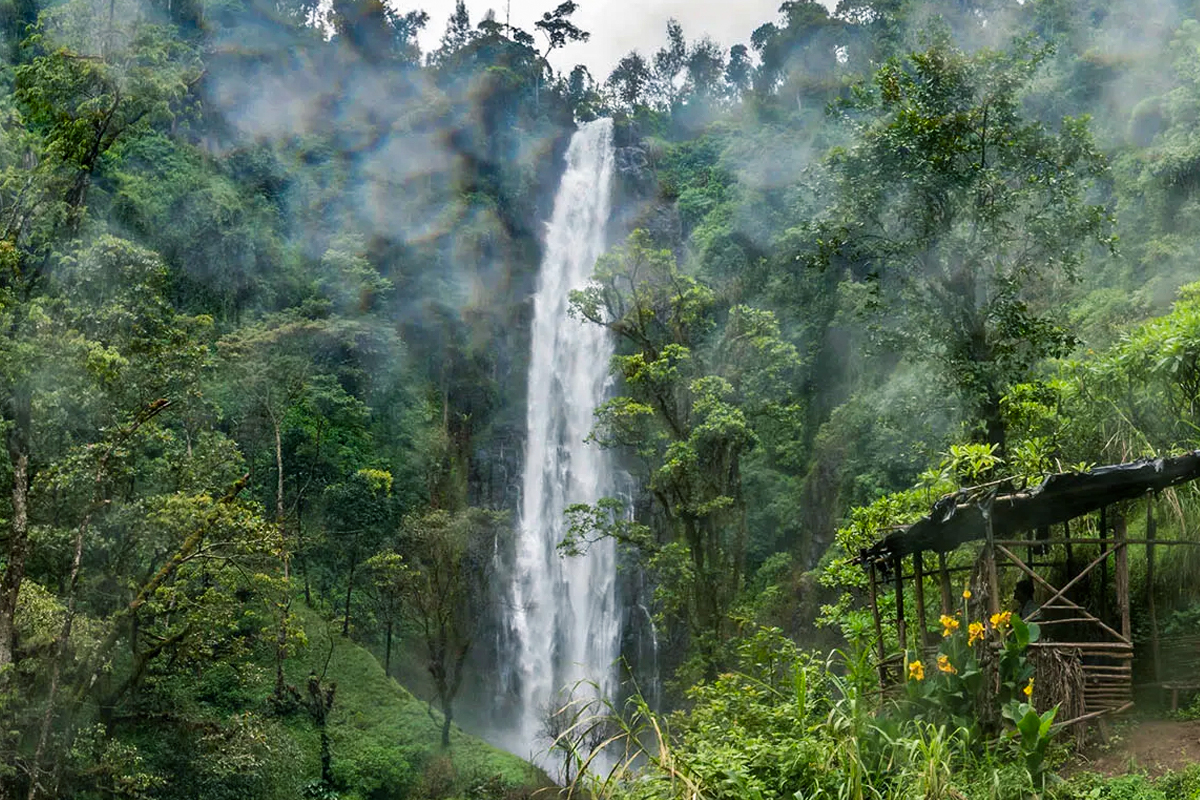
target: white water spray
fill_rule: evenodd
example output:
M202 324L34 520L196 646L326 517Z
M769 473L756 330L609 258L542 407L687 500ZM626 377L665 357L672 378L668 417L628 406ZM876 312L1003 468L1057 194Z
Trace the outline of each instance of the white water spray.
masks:
M510 749L527 756L545 748L547 743L539 741L546 710L581 681L593 682L604 697L615 688L616 661L620 648L621 620L616 601L616 568L613 542L606 540L592 544L584 555L563 558L556 549L566 530L564 510L571 503L593 503L612 491L612 467L605 451L585 441L593 425L593 411L604 399L613 347L606 329L568 316L569 293L586 285L604 248L613 173L612 121L604 119L583 125L571 140L566 156L567 165L554 203L535 300L528 390L527 439L520 525L510 599L512 603L510 665L519 699L519 717L507 738Z

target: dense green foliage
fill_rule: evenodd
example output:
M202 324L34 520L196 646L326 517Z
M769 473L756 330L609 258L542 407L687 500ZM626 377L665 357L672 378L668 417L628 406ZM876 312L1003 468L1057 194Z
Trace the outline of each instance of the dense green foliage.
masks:
M670 22L660 50L629 54L599 82L582 65L560 75L549 61L589 35L572 23L575 2L548 7L531 32L457 9L432 53L417 46L429 15L372 1L7 0L0 8L0 484L0 797L500 797L531 790L541 778L453 727L493 685L497 554L510 544L525 414L529 302L562 153L577 121L613 116L618 150L614 246L570 300L580 324L606 326L618 344L613 396L596 411L595 444L614 450L640 488L633 497L573 508L565 558L602 536L616 537L661 634L662 709L632 702L584 736L589 710L553 744L575 767L611 732L637 756L638 780L588 786L601 794L655 797L1197 797L1197 776L1053 781L1055 702L1030 692L1024 649L1037 628L988 621L1000 661L983 657L965 604L934 662L888 632L884 648L908 654L905 698L880 695L860 573L846 557L956 488L1001 478L1032 485L1049 473L1200 445L1200 137L1200 8L1189 2L855 0L782 3L775 21L746 20L746 41L727 50ZM1133 549L1136 633L1151 594L1182 632L1195 626L1194 549L1147 582L1140 549ZM1192 490L1176 491L1160 526L1187 537L1200 504Z
M499 506L507 487L481 481L476 452L503 453L520 393L501 388L522 365L521 337L512 331L537 262L536 226L573 113L567 83L548 73L531 36L495 26L453 28L426 67L414 40L427 15L396 13L377 3L279 6L67 2L5 5L0 138L0 302L6 497L0 563L0 793L4 796L399 796L506 792L538 778L451 727L451 713L478 620L480 536L491 536L504 515L470 506ZM313 632L328 627L390 658L392 633L425 650L442 714L409 698L350 643L314 641ZM562 6L542 24L555 47L581 36ZM389 605L381 558L391 552L406 579ZM423 612L457 620L429 637L415 638ZM496 303L491 286L512 286Z

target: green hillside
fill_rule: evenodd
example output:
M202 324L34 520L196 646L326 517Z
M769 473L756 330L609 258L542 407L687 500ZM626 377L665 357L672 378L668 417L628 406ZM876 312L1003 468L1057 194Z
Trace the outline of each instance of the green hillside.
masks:
M542 771L454 727L450 749L440 748L441 715L385 675L372 653L339 635L338 629L308 612L301 615L308 644L285 662L286 679L297 691L291 706L281 709L271 702L273 670L269 663L245 665L240 674L226 664L216 664L194 677L155 686L143 703L170 710L119 723L113 749L137 755L121 764L119 751L108 756L125 774L113 778L132 791L138 783L158 796L180 799L334 797L358 800L388 800L394 798L520 798L549 783ZM321 690L335 689L327 723L332 785L322 785L321 732L312 715L307 686L310 675L321 676Z

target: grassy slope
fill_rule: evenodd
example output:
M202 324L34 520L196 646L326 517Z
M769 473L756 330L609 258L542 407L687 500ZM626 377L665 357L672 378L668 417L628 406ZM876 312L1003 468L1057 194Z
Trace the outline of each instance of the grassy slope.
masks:
M378 660L367 650L340 636L339 628L298 604L297 613L309 643L285 663L286 682L297 689L299 701L289 713L276 714L267 699L273 694L274 662L267 653L256 663L237 668L224 662L164 680L153 690L154 706L168 711L121 727L115 748L103 758L117 778L141 796L172 800L333 800L449 800L516 800L549 783L545 775L528 763L454 727L449 752L440 748L441 716L385 674ZM336 683L335 699L328 718L335 792L331 794L320 785L320 734L305 704L309 674L323 675L323 688ZM141 774L151 776L148 783L139 784Z
M346 640L314 615L306 615L303 620L310 646L287 663L287 680L303 691L309 672L321 673L328 656L327 682L337 682L337 692L329 723L335 774L340 782L362 797L405 796L400 791L429 795L447 791L452 786L455 793L488 785L498 790L545 785L545 776L526 762L454 727L448 762L439 744L441 716L436 710L431 718L427 705L385 675L377 659L365 649ZM314 773L319 771L315 730L301 731Z

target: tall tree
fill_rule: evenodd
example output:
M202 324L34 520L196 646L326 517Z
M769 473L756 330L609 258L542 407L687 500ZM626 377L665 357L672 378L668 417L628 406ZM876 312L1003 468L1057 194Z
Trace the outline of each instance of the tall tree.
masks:
M544 62L554 50L575 42L582 43L587 42L590 38L590 33L582 30L569 19L578 9L578 4L572 0L565 0L554 9L543 14L542 18L535 22L534 27L543 34L546 40L546 49L542 56Z
M14 709L35 704L39 719L17 757L29 778L29 797L53 796L79 723L97 710L103 720L145 677L148 669L163 652L177 657L201 643L196 619L207 614L211 634L218 637L217 620L229 621L204 596L220 581L233 591L242 567L257 561L266 545L258 512L243 506L221 542L205 551L206 538L194 539L183 559L158 578L152 597L122 608L129 590L159 571L160 559L178 548L178 535L211 508L210 487L229 482L236 452L210 442L194 447L171 417L197 403L200 372L208 366L207 319L179 316L165 299L166 269L154 255L114 237L102 237L88 247L65 255L45 277L39 337L24 343L41 349L46 359L30 398L39 477L30 487L27 523L49 533L46 541L61 545L27 550L41 567L18 588L22 597L59 578L63 606L54 612L56 630L48 653L22 641L22 669L5 671L24 700L4 707L6 731ZM163 472L161 461L171 459L176 470L191 473L185 492ZM83 618L96 641L81 653L74 633ZM215 567L201 580L199 566L209 558L228 559L229 573ZM121 667L102 670L116 651ZM211 473L201 462L216 455ZM108 582L107 592L87 591Z
M636 51L632 51L619 61L607 80L607 85L616 92L617 96L626 106L633 108L644 101L646 91L652 77L650 67L646 60Z
M682 75L687 66L688 48L682 25L673 18L667 21L667 43L652 56L652 89L655 101L662 109L672 110L680 98Z
M352 602L359 575L360 564L382 544L393 521L392 489L394 481L390 472L364 467L337 484L329 486L324 493L325 516L330 538L335 545L344 563L344 598L342 604L342 637L349 637L352 626Z
M435 60L444 60L450 55L460 50L470 43L475 36L470 23L470 15L464 0L456 0L455 9L449 19L441 40L439 49L434 55Z
M335 0L330 9L328 22L335 32L338 40L347 44L368 62L379 64L389 58L408 66L419 65L421 53L417 38L428 22L429 16L425 11L412 11L401 14L378 0Z
M766 23L753 32L751 42L760 59L755 79L755 90L763 97L794 98L798 105L811 93L824 97L824 81L839 68L838 47L845 45L840 22L831 18L826 7L815 0L789 0L780 6L782 17L778 23Z
M702 37L689 48L687 60L685 92L697 99L710 102L721 94L721 85L726 66L723 48L709 37Z
M625 392L600 406L594 436L603 446L627 448L643 461L650 492L669 522L654 540L611 515L611 504L575 509L571 550L591 535L610 535L650 550L652 567L659 571L670 612L681 616L688 628L700 671L712 676L721 664L720 648L729 625L728 613L743 584L747 533L742 476L745 457L759 444L759 432L777 422L791 427L796 407L793 389L801 361L794 347L783 341L772 313L744 306L725 307L714 289L680 270L671 251L655 248L646 231L637 230L621 248L600 259L591 285L571 294L571 310L585 320L611 329L629 350L614 357L612 369L623 381Z
M740 96L748 90L751 84L753 73L753 65L747 46L739 43L731 47L728 59L725 68L724 78L734 96Z
M6 211L0 246L5 269L2 281L7 308L3 348L9 351L0 376L0 408L4 414L11 481L9 527L0 582L0 680L13 658L13 619L29 553L29 492L34 468L35 382L43 357L31 343L39 338L38 328L48 300L46 273L58 236L79 234L94 173L117 144L170 122L198 71L194 51L159 28L114 17L111 3L106 17L92 3L73 2L45 12L27 43L31 57L14 70L16 99L27 127L11 154L21 156L0 164L4 172L0 185Z
M463 681L466 660L481 629L494 593L491 585L494 561L495 538L505 526L507 514L479 509L468 509L457 513L440 510L407 519L403 527L402 546L407 555L405 612L417 629L425 650L428 668L441 712L441 744L449 748L455 701Z
M877 334L908 353L936 364L964 404L982 439L1003 452L1006 438L1000 405L1006 387L1025 378L1042 358L1065 353L1074 342L1058 307L1062 284L1074 280L1089 242L1110 245L1111 217L1104 206L1091 201L1091 192L1107 168L1089 133L1086 120L1064 119L1055 131L1022 115L1021 92L1045 56L1044 52L980 53L971 57L944 42L885 65L843 110L856 135L851 145L834 151L829 160L836 200L818 232L822 268L842 268L870 290L869 307Z
M373 587L372 598L374 602L377 618L384 623L384 671L387 676L392 676L391 665L394 637L397 625L403 621L404 602L410 580L407 565L402 557L392 549L386 548L368 559L364 565L369 573Z

